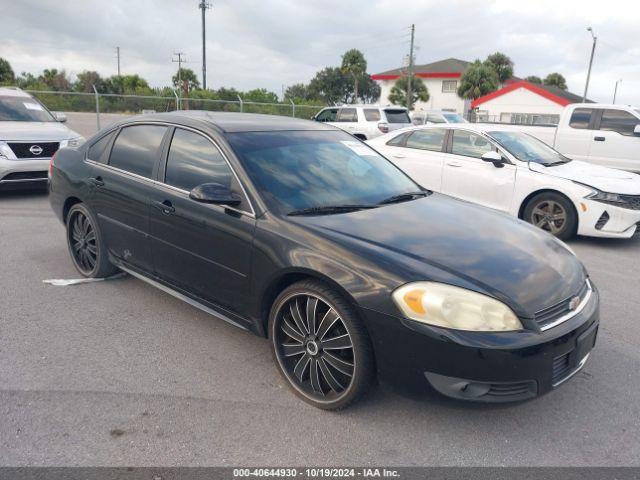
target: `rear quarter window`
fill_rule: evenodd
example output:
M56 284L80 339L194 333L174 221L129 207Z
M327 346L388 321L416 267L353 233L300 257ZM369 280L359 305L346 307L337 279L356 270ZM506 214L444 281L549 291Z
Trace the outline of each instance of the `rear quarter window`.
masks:
M381 117L380 111L377 109L363 109L364 114L366 121L380 121Z
M109 156L111 143L117 131L113 131L98 140L90 146L87 152L87 158L92 161L105 164L108 163Z
M402 109L385 109L385 115L388 123L396 123L411 124L411 121L407 111Z

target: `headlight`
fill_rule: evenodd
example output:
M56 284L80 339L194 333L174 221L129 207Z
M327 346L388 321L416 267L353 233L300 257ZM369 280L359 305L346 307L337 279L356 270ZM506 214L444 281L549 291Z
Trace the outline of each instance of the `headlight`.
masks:
M600 191L596 189L593 189L593 192L586 196L586 198L593 200L605 202L610 203L625 203L624 199L621 198L619 194L615 193L609 193Z
M66 147L70 147L75 148L81 146L86 140L84 137L80 136L66 140L62 140L60 143L60 148Z
M445 284L430 282L415 282L403 286L394 291L392 295L394 301L405 316L413 320L431 325L447 328L471 331L511 331L523 329L521 322L511 309L496 299L465 289Z

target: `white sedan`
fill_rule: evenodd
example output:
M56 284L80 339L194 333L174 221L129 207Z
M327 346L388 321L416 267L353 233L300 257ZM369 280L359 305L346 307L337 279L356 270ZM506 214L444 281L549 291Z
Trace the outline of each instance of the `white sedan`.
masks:
M506 212L548 231L561 239L567 239L575 234L600 237L630 238L640 226L640 175L571 160L530 135L495 125L460 124L452 125L422 126L395 131L366 142L403 170L424 188Z

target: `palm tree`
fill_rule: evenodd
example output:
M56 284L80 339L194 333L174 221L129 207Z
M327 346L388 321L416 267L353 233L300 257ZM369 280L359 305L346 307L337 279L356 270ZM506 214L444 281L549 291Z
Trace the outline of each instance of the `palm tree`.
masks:
M408 76L404 76L396 81L390 92L388 99L392 104L407 106L407 98ZM411 105L413 106L416 101L428 102L430 95L426 86L422 80L418 77L413 76L411 81L412 91Z
M359 96L358 85L358 80L366 73L367 63L362 52L356 49L350 49L342 57L342 64L341 69L343 73L349 75L353 78L354 86L354 98L356 102Z
M477 60L469 66L462 76L457 94L462 98L473 100L478 98L497 89L499 84L499 80L495 71L491 66L484 64L479 60Z

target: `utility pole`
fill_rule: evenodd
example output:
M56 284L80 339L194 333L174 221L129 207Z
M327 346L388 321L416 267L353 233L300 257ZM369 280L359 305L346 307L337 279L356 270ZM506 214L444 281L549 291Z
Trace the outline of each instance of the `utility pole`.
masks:
M120 47L118 46L116 47L117 63L117 74L119 78L121 76L120 61Z
M615 104L616 102L616 100L618 85L621 81L622 83L622 79L620 79L615 82L615 87L614 92L613 99L612 103Z
M186 54L182 52L174 52L174 56L176 56L179 58L175 59L171 58L173 63L178 63L178 89L181 90L183 89L181 73L181 66L184 61L185 63L185 60L183 60L183 56Z
M202 87L206 90L206 37L205 14L206 10L211 8L211 4L205 0L201 0L199 6L202 11Z
M407 89L407 102L406 100L408 110L410 111L412 107L412 86L413 68L414 46L414 40L415 26L413 23L410 28L411 28L411 35L410 46L409 59Z
M583 104L586 100L590 78L593 61L597 42L597 38L594 34L592 27L588 27L587 29L590 33L592 37L593 41L588 70L587 76L584 93L582 100Z

